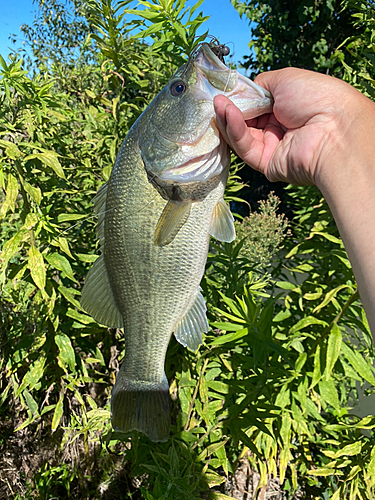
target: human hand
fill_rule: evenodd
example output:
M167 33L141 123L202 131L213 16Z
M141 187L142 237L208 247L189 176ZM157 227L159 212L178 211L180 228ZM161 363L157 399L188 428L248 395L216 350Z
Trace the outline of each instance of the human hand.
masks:
M214 101L217 123L222 135L236 153L250 166L263 173L272 181L283 181L299 185L316 184L330 206L342 237L352 265L368 320L375 340L375 125L375 103L344 82L322 74L291 68L260 74L255 82L270 91L274 99L273 113L256 118L245 122L241 112L224 96L217 96Z
M283 181L299 185L314 184L322 184L327 170L335 167L340 163L338 156L348 154L347 145L360 146L351 136L353 125L363 119L363 107L372 103L351 86L337 79L314 72L292 68L263 73L256 78L255 82L270 91L274 99L273 113L256 118L245 122L239 109L234 106L229 99L221 95L217 96L214 102L218 127L224 138L238 155L253 168L265 174L270 181Z

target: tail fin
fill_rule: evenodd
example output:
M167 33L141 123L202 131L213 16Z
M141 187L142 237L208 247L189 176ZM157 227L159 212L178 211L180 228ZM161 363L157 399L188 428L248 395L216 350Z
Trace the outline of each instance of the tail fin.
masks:
M115 430L120 430L124 432L129 432L133 430L140 431L148 436L151 441L167 441L170 429L170 403L168 382L165 376L161 382L138 381L126 379L120 372L112 391L111 408L111 415L112 425Z

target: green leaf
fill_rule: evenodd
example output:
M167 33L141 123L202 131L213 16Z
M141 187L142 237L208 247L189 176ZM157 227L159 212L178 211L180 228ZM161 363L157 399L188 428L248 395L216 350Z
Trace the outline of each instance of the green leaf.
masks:
M164 26L164 21L161 22L152 24L151 26L144 30L138 33L133 37L137 38L145 38L153 34L157 34L157 33L161 32Z
M88 263L92 263L96 261L99 256L100 255L94 254L83 254L77 253L76 255L80 261Z
M212 342L209 344L213 346L216 345L220 345L234 341L244 337L244 336L248 335L248 330L249 329L245 328L233 333L221 336L217 338Z
M370 461L368 464L366 472L367 474L367 478L366 478L368 482L370 487L374 486L375 484L375 447L374 445L371 451L371 455Z
M338 469L323 468L319 468L314 470L310 470L307 472L309 475L318 476L322 476L339 475L343 475L343 472L336 470Z
M54 414L53 415L51 427L53 433L58 428L61 418L63 414L63 409L64 395L61 395L59 400L55 408Z
M18 159L24 155L22 153L15 144L9 141L3 140L0 139L0 148L5 148L5 152L7 156L11 159L15 160Z
M87 218L87 214L82 214L69 213L65 214L60 214L57 219L59 223L67 221L85 219L83 218Z
M185 30L182 25L178 22L173 22L172 24L176 31L181 37L186 45L187 45L186 31Z
M280 322L290 317L291 315L291 313L289 309L285 309L287 310L282 310L274 316L273 321L274 322Z
M239 324L223 322L215 322L211 323L211 325L212 327L217 328L224 331L237 331L242 330L244 329L243 324Z
M293 290L298 287L294 284L289 282L283 281L278 281L275 283L276 287L287 290Z
M58 359L62 362L60 364L64 371L67 365L71 372L75 372L75 367L76 363L75 358L75 353L73 347L72 347L70 338L64 333L60 332L61 333L55 335L55 341L60 351Z
M325 380L328 381L331 375L334 366L339 356L342 342L342 336L340 328L334 323L328 339L326 359Z
M291 435L291 425L292 421L289 413L286 413L283 418L281 427L280 432L280 436L282 440L284 447L289 447Z
M77 283L77 281L74 277L72 269L70 264L67 258L57 253L53 253L46 255L46 259L51 266L57 269L62 272L68 278L73 281Z
M206 457L211 455L224 446L228 440L229 439L224 439L226 440L216 442L211 444L206 448L202 451L200 455L199 454L196 460L201 461L207 458Z
M33 159L37 159L39 160L48 167L52 168L53 171L61 178L65 179L65 174L58 159L58 155L52 151L43 151L43 152L32 154L24 158L24 162Z
M59 237L58 240L60 249L70 257L74 260L74 258L72 254L71 253L67 239L63 237Z
M334 458L338 458L344 456L352 456L360 454L363 446L362 441L357 441L355 442L347 445L335 452Z
M42 290L45 288L46 282L46 271L44 262L42 254L39 251L34 245L31 245L29 250L28 267L30 269L30 273L33 280L37 287Z
M295 245L285 257L285 259L288 259L293 256L297 254L298 254L299 248L300 248L300 244L296 244L298 245Z
M282 440L283 446L280 453L279 462L279 469L280 479L281 485L284 481L285 475L288 464L290 460L290 449L291 427L291 423L292 421L289 413L283 415L281 430L280 431L280 436Z
M248 437L246 433L241 429L239 428L240 429L236 429L239 438L243 443L246 446L259 458L261 458L260 452L259 451L255 445L252 439Z
M312 316L308 316L304 318L303 318L299 321L290 329L289 333L292 334L308 326L315 325L317 325L328 326L327 322L318 319Z
M69 308L66 313L67 316L70 317L83 324L86 325L93 323L95 323L95 320L89 316L82 314L70 308Z
M38 414L38 405L34 399L31 395L27 390L24 390L23 393L24 396L28 406L33 416L37 414Z
M80 305L79 300L75 299L75 295L80 292L79 291L73 288L68 288L61 285L58 288L59 292L72 304L79 309L80 309Z
M17 397L28 387L30 391L33 389L42 377L44 373L44 369L46 360L44 356L42 356L34 362L29 368L24 376L21 384L15 392L15 396Z
M310 388L312 388L318 383L322 376L321 369L321 362L320 358L321 354L321 348L319 344L318 344L316 348L316 351L314 357L314 368L311 383Z
M29 195L33 201L35 201L39 206L40 204L42 199L42 195L41 191L39 187L35 187L25 181L23 186L25 190Z
M288 386L289 385L283 384L285 385L282 385L281 389L276 398L275 405L279 407L284 408L288 405L290 404L290 390Z
M342 343L341 348L342 352L354 369L362 378L368 382L373 386L375 386L375 379L371 369L366 360L356 351L351 349L346 343Z
M340 407L338 396L334 381L331 379L327 380L329 381L323 380L322 379L319 383L319 388L322 399L327 403L331 405L334 409L338 410Z
M350 288L347 284L343 284L334 289L327 293L325 297L321 303L312 311L313 313L314 314L321 310L324 307L329 304L339 291L345 288Z
M295 365L295 369L297 373L300 373L307 360L307 353L303 352L304 353L300 353Z
M8 67L3 57L0 54L0 63L3 69L6 71L8 70Z
M13 175L9 173L7 179L6 198L0 210L0 218L3 218L6 214L9 209L14 213L15 209L15 204L17 199L18 193L18 184L17 180Z
M342 240L328 233L316 231L313 231L310 236L319 235L334 243L336 243L340 245L341 246L343 246Z
M85 89L85 93L91 98L95 99L97 97L95 93L94 91L93 93L93 91L89 89Z
M208 388L213 390L221 394L228 394L229 392L229 385L223 382L219 381L208 381L207 384Z
M17 232L14 236L5 243L2 252L0 256L1 267L4 268L8 263L11 258L20 250L21 244L29 235L28 229L23 228Z

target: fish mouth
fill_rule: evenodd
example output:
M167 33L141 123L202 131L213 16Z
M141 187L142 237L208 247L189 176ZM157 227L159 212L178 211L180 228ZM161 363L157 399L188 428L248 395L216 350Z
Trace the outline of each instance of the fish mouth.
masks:
M197 70L197 81L195 93L195 97L214 101L213 100L216 95L224 95L230 99L242 112L245 120L257 117L262 114L272 112L273 100L271 93L245 76L232 69L227 67L216 55L211 48L209 44L203 43L194 57L194 63Z
M202 43L193 55L195 63L203 68L210 70L220 71L228 71L228 67L225 64L214 52L211 47L209 43Z

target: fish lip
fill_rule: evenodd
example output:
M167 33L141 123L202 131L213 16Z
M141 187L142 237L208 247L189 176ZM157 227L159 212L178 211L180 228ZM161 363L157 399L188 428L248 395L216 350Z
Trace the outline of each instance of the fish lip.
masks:
M210 47L208 43L202 43L199 49L196 53L194 57L194 62L199 68L201 70L205 73L205 70L213 70L218 71L216 70L226 71L230 70L214 53ZM202 64L204 58L206 58L205 65Z
M267 90L254 82L244 75L238 73L238 78L243 81L249 85L257 91L261 97L270 99L272 105L273 103L273 97L271 93Z

